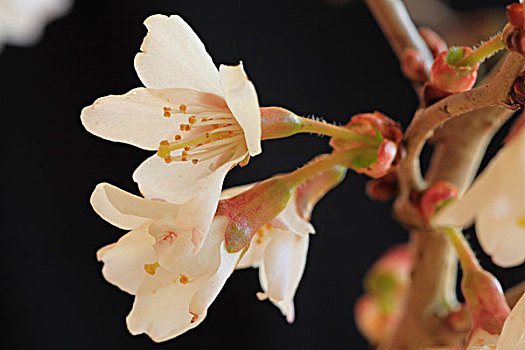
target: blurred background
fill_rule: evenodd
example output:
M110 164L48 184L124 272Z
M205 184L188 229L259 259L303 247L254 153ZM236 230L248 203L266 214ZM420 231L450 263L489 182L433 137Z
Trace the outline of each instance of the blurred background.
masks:
M390 217L390 204L371 202L364 193L366 178L351 172L345 181L318 204L311 219L318 232L312 237L306 269L295 298L296 320L291 326L270 302L259 302L254 294L260 290L257 271L252 269L235 272L209 310L203 325L171 341L157 345L144 335L134 337L127 332L125 320L134 299L104 280L94 252L101 247L117 240L123 232L100 219L90 208L89 197L96 184L105 181L137 194L137 188L130 174L151 153L123 144L111 143L86 132L79 121L80 110L101 96L124 93L141 85L132 64L147 29L141 24L150 14L180 14L199 35L216 63L236 64L242 58L247 73L256 86L261 106L280 105L303 115L314 115L342 124L357 112L380 110L406 127L418 102L410 84L401 76L397 61L363 1L322 0L215 1L179 0L76 0L69 13L49 24L39 42L29 47L5 46L0 55L2 139L3 158L1 216L0 292L1 328L0 348L9 349L73 348L78 349L144 349L240 347L254 349L367 349L366 342L357 331L353 318L353 303L362 292L361 280L366 270L387 247L407 239L407 233ZM496 31L503 20L504 6L511 1L451 1L454 13L446 12L438 19L435 1L408 1L419 23L430 23L454 43L472 44ZM257 181L278 173L294 170L319 153L329 151L326 138L304 135L263 143L264 154L252 159L248 167L234 169L226 178L226 187ZM504 288L514 285L525 276L525 266L505 270L495 267L481 251L472 234L471 239L483 265L501 279ZM494 155L508 129L506 124L490 146L488 155ZM464 31L464 23L477 23L476 30ZM473 7L485 9L472 16Z

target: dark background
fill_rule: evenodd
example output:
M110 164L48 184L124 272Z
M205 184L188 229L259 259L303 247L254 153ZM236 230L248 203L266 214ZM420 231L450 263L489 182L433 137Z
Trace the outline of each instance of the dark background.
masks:
M390 218L390 205L370 201L363 192L366 177L352 174L317 206L312 219L318 234L312 237L306 271L295 298L296 320L290 327L272 303L258 301L254 295L260 289L256 270L236 271L211 307L206 320L201 326L171 341L156 346L146 335L132 337L126 329L125 319L134 299L105 281L95 257L97 249L118 239L122 232L101 220L90 208L89 196L96 184L105 181L137 194L137 189L131 178L132 172L150 153L127 145L112 143L84 131L79 118L80 110L101 96L124 93L141 84L133 69L133 59L147 30L141 22L152 13L181 14L200 36L216 63L236 64L240 58L258 91L261 106L276 105L287 107L300 114L320 116L344 124L353 113L379 109L406 126L416 106L416 96L400 73L396 59L364 4L358 1L336 5L317 0L287 1L183 1L77 0L70 14L49 25L40 43L30 48L6 47L0 57L2 134L0 142L3 153L1 231L0 347L7 349L73 348L78 349L142 349L247 347L253 349L340 349L366 349L366 343L356 330L353 319L353 303L362 292L361 281L368 266L390 245L406 240L407 233ZM251 160L249 167L234 169L226 179L227 187L263 179L276 173L293 170L320 152L329 151L326 138L301 135L288 139L264 142L264 154ZM501 278L504 287L509 287L523 278L525 267L503 270L494 266L474 243L484 266ZM500 143L504 130L491 145L489 154L494 154ZM473 7L470 3L457 1L452 4L463 11ZM476 2L484 6L509 1Z

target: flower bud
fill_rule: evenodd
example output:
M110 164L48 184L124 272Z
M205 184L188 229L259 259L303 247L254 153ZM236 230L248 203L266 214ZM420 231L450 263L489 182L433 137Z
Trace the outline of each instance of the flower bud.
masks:
M515 102L519 104L523 107L525 104L525 72L521 72L514 82L513 85L511 92L510 91L511 96Z
M508 25L504 29L502 34L504 43L506 48L510 51L518 53L524 55L525 53L525 40L524 29L517 28L513 26Z
M404 297L408 281L411 264L410 250L407 244L400 244L391 248L374 263L365 276L364 285L366 293L357 300L354 311L356 323L360 331L367 339L371 344L378 344L388 337L396 327L399 320L404 303Z
M398 191L398 182L397 175L395 171L390 171L389 173L382 177L378 179L374 179L367 182L366 187L366 194L372 199L377 201L386 202L392 199L397 195Z
M440 209L458 196L458 188L452 184L445 181L438 181L431 186L425 191L421 197L419 206L421 214L426 222L429 223L433 215Z
M358 133L377 137L381 144L376 148L371 148L370 145L364 144L357 141L352 141L335 138L331 139L330 144L336 152L353 149L362 151L362 154L354 159L349 166L359 173L363 173L375 178L383 176L389 172L396 164L400 156L399 147L402 137L402 133L399 124L395 122L381 113L377 112L354 115L345 127Z
M224 216L228 218L225 236L226 250L231 253L237 252L243 249L249 245L253 236L261 226L270 221L283 211L291 197L296 187L296 185L281 177L275 177L259 183L253 187L231 198L220 200L217 210L216 216Z
M436 32L431 29L427 27L423 27L418 29L419 33L424 40L431 52L434 58L438 56L442 52L447 50L447 44Z
M413 48L409 48L404 51L400 60L401 62L401 68L405 76L411 80L415 82L424 83L428 78L427 71L426 73L425 63L421 55L417 49Z
M463 47L453 47L448 50L443 52L437 56L432 66L430 74L430 81L433 86L445 92L454 93L465 91L471 89L477 78L477 71L479 67L479 63L477 63L473 66L459 66L456 64L472 53L473 49L465 46Z
M260 109L261 115L262 139L266 140L269 139L281 138L293 135L301 130L303 126L299 117L292 112L280 107L264 107Z

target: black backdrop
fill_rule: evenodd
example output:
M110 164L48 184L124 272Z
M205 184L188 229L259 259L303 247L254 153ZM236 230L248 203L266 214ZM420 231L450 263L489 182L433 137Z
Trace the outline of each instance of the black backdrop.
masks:
M79 120L80 110L98 97L125 92L141 84L134 71L132 61L146 32L141 22L152 13L181 14L201 37L216 63L236 63L240 58L257 88L261 105L281 105L305 115L314 114L343 124L354 113L379 109L406 125L416 105L416 96L401 75L395 58L364 4L358 1L336 6L313 0L233 1L182 1L78 0L69 15L49 25L41 43L29 48L7 47L0 56L2 137L0 142L3 155L1 225L1 348L6 349L74 348L79 349L143 349L245 347L256 349L294 348L321 349L345 348L364 349L367 345L356 330L353 319L353 303L361 292L361 280L366 269L387 246L406 240L407 235L390 217L390 205L369 201L363 192L366 177L350 174L342 185L319 203L312 217L318 233L312 238L306 271L296 295L296 322L290 326L271 303L257 301L255 294L259 289L256 270L243 270L234 274L210 309L206 320L201 326L174 340L157 346L145 336L132 337L126 330L125 317L130 310L133 298L103 280L95 254L97 249L116 240L123 233L101 220L89 207L89 195L97 183L106 181L136 193L136 187L131 178L132 172L149 153L130 146L108 142L84 131ZM227 187L259 180L280 172L293 170L318 153L328 151L327 139L302 134L289 139L265 142L263 155L253 158L248 168L235 168L226 179ZM504 288L514 284L523 276L524 268L498 269L475 246L485 266L501 277ZM501 141L500 136L491 146L492 155ZM468 3L455 4L468 9Z

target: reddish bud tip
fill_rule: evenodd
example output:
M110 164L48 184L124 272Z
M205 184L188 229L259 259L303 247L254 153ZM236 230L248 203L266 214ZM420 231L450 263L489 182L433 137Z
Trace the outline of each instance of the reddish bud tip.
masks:
M428 188L423 194L420 200L419 208L422 215L425 221L429 224L433 215L440 209L452 200L458 196L458 191L457 187L445 181L438 181Z
M419 28L419 33L422 37L432 53L434 58L447 49L447 44L436 32L431 29L426 27Z
M426 70L425 63L419 51L413 48L407 48L403 53L401 59L401 68L405 76L409 79L415 82L424 83L428 78Z
M377 201L386 202L391 200L397 195L398 191L398 182L397 175L395 171L390 171L389 173L382 177L378 179L374 179L367 182L366 189L366 194L372 199Z
M457 93L471 89L477 78L477 71L479 67L479 62L473 66L460 66L455 65L473 52L473 49L465 46L463 47L453 47L443 52L437 56L432 66L430 74L430 81L433 86L443 91L451 93Z
M513 3L515 4L508 5L506 9L507 11L507 17L509 22L512 26L517 28L520 29L525 29L525 17L524 4L518 3Z
M525 29L520 29L509 25L504 28L502 35L503 35L503 40L505 47L509 50L520 54L525 55L525 35L524 33Z

